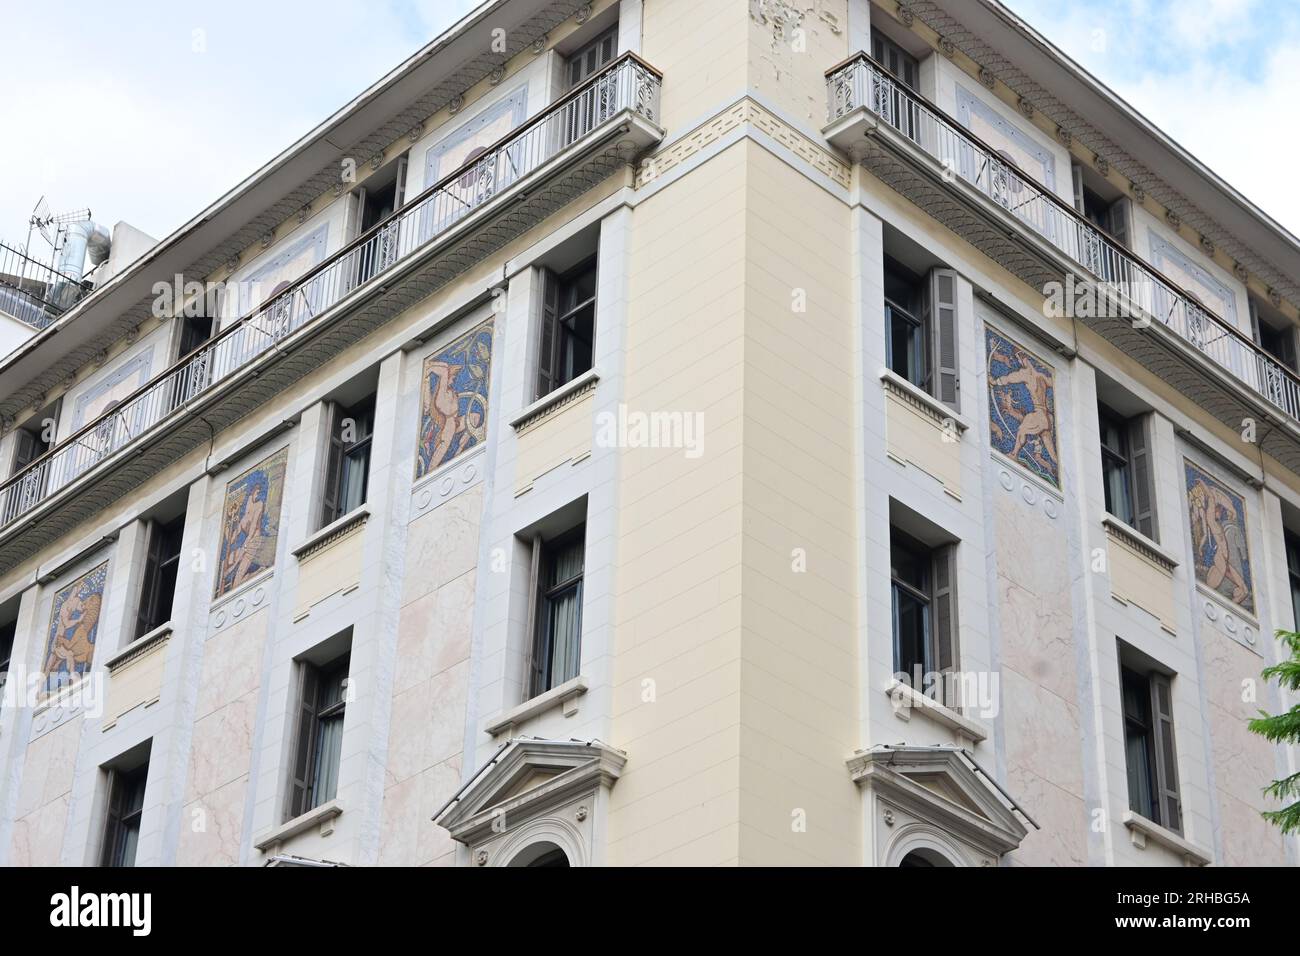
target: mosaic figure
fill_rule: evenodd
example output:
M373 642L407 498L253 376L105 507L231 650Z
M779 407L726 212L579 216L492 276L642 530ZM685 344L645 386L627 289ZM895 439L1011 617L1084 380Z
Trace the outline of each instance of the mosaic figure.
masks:
M1185 458L1185 479L1194 554L1194 568L1197 581L1252 614L1255 610L1250 559L1247 539L1245 506L1243 498Z
M489 320L424 361L421 392L421 417L417 456L416 479L424 476L485 440L488 411L488 394L494 323Z
M280 518L280 510L288 452L286 448L269 457L231 481L227 486L223 511L218 573L214 596L218 598L228 593L259 572L274 565Z
M105 562L55 593L43 664L43 690L48 695L74 683L88 673L92 665L109 563Z
M1054 382L1054 369L992 327L986 327L987 370L989 383L990 436L993 447L1022 466L1059 488L1060 474Z

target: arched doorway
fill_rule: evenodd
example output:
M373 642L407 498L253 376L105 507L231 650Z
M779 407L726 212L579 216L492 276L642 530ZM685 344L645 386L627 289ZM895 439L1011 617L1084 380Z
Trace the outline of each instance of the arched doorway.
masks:
M937 851L930 848L923 847L909 851L898 863L899 868L917 868L954 867L953 862Z
M512 867L571 867L567 854L559 846L551 842L540 842L528 846L513 858L507 866Z

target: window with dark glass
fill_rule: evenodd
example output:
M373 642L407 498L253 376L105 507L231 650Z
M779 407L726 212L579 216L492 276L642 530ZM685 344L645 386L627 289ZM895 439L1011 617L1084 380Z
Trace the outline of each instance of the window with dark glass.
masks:
M12 653L16 635L16 620L0 625L0 688L3 688L7 680L7 675L11 665Z
M954 409L959 411L959 384L955 273L945 269L934 269L922 278L887 256L884 262L885 315L886 323L886 363L891 371Z
M1293 629L1300 630L1300 537L1287 530L1284 537L1290 594L1293 611Z
M139 839L148 769L148 763L129 770L112 770L109 774L109 791L106 824L101 863L104 867L131 867L135 865L136 852Z
M349 656L345 655L327 665L320 667L305 661L299 663L300 675L299 708L287 818L291 819L336 798L347 690Z
M361 506L367 499L375 401L374 394L348 408L333 405L330 440L322 500L321 528Z
M1153 540L1158 540L1158 530L1155 518L1155 503L1152 465L1149 447L1147 415L1126 419L1105 406L1099 405L1099 425L1105 507L1108 513Z
M1171 683L1169 677L1156 671L1139 669L1137 665L1121 665L1121 678L1128 788L1130 809L1151 821L1176 832L1181 832L1181 815L1173 729Z
M530 662L531 670L531 696L535 696L578 676L580 663L582 589L585 557L585 524L550 541L535 537L533 542L536 613Z
M591 369L593 361L596 301L597 263L594 257L564 274L559 276L547 270L543 274L543 295L538 354L537 398L542 397Z
M954 666L956 633L954 545L932 548L895 529L891 529L891 582L895 673L899 679L920 691L931 692L938 686L933 676L952 670Z
M135 637L139 638L171 620L180 559L185 518L184 514L167 522L151 521L148 531L145 569L137 615Z

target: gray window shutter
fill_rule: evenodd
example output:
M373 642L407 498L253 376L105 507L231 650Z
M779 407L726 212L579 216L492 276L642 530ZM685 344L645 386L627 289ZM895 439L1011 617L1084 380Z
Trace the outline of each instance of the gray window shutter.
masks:
M1083 190L1083 172L1082 167L1078 164L1072 164L1071 168L1074 200L1074 206L1077 211L1082 214L1085 209Z
M301 669L301 678L296 740L291 769L290 791L286 819L292 819L311 809L311 782L313 774L313 763L317 726L318 673L314 666L303 662Z
M1133 487L1134 525L1137 530L1154 541L1159 541L1156 508L1153 459L1151 454L1149 429L1150 415L1143 415L1132 420L1129 424L1129 446Z
M951 673L956 668L958 626L956 600L956 545L948 545L936 549L933 554L933 594L932 659L937 670L941 673ZM940 702L950 706L956 706L961 702L942 699L945 695L941 693Z
M1125 197L1117 200L1109 207L1107 215L1108 229L1114 239L1126 248L1130 247L1128 223L1128 201Z
M542 630L540 620L541 563L543 548L543 541L540 535L534 535L531 544L527 616L529 631L525 668L527 687L526 693L529 698L538 694L543 670L543 662L541 650L538 646Z
M539 328L537 398L543 397L554 389L557 355L557 325L559 284L554 274L548 270L542 270L542 298Z
M322 492L322 505L319 527L323 527L331 523L338 517L339 487L342 466L343 446L340 431L340 409L335 403L329 403L326 412L328 435L324 481Z
M955 411L960 411L959 388L957 309L956 303L957 283L956 273L951 270L937 269L930 271L929 282L931 362L934 396Z
M1156 822L1181 834L1181 813L1173 723L1171 681L1163 674L1151 673L1152 711L1155 735L1158 795L1162 819Z

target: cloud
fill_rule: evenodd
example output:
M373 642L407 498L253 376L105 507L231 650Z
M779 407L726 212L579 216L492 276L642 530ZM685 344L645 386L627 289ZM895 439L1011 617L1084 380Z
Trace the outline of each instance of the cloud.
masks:
M0 152L0 173L7 187L0 197L0 239L22 243L33 204L44 194L54 212L86 207L106 226L123 219L157 238L166 236L478 4L474 1L351 0L293 4L248 0L202 0L184 5L151 0L130 5L93 5L50 0L14 6L6 11L6 56L0 60L0 87L10 92L0 103L0 127L6 131L6 149Z
M1300 1L1290 0L1261 4L1255 0L1206 0L1192 4L1175 0L1097 0L1087 5L1065 5L1045 0L1004 0L1016 12L1212 170L1294 234L1300 235L1300 191L1290 187L1294 157L1300 149L1300 130L1292 123L1300 90L1294 66L1300 53Z

